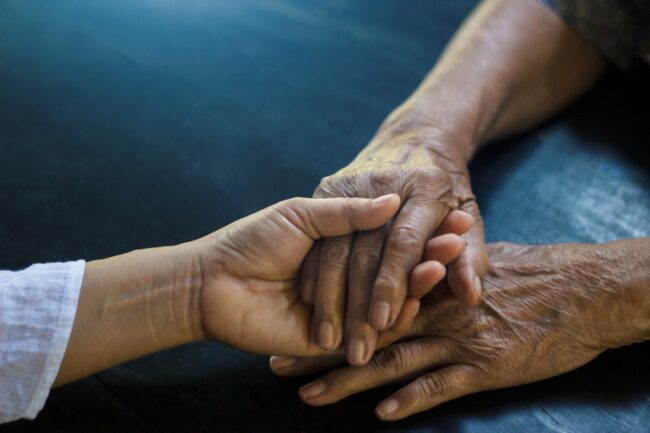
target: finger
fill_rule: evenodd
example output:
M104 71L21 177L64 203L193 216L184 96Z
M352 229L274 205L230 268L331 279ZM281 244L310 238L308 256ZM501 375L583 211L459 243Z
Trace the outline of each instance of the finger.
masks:
M382 331L378 334L377 347L381 348L386 347L396 341L407 333L412 328L416 317L420 307L420 301L413 298L407 298L404 303L401 311L392 327L387 330Z
M407 293L408 278L414 267L421 261L425 244L431 237L435 229L448 212L447 204L440 203L427 203L424 207L421 201L410 200L403 207L392 226L386 242L377 278L374 284L370 313L370 323L376 330L385 330L393 324L401 308Z
M389 397L378 405L375 412L381 420L397 420L434 407L444 402L452 400L468 394L480 391L474 371L469 365L453 365L425 375L412 382Z
M323 240L318 270L318 280L315 291L314 314L312 320L312 333L313 339L322 349L333 350L341 344L346 295L348 262L353 235L346 235Z
M375 199L355 198L332 198L318 199L294 198L277 204L275 208L281 215L314 240L324 237L331 237L345 235L356 231L376 229L387 222L398 211L400 204L400 197L396 194L389 194Z
M381 250L386 231L386 225L384 228L370 232L359 233L356 237L350 259L349 273L348 280L349 284L347 304L345 316L345 330L346 356L349 363L353 365L360 365L366 363L372 354L376 345L377 331L368 324L368 313L372 291L372 286L375 280L381 256Z
M437 236L427 242L424 255L424 261L415 268L410 277L408 290L409 296L419 299L425 295L444 278L446 271L445 266L458 257L463 252L466 242L463 238L455 234L450 233Z
M485 248L483 229L483 223L476 203L472 201L465 204L465 209L473 215L474 223L469 231L462 236L467 242L466 246L464 250L457 259L450 263L448 271L448 277L449 287L459 301L464 304L470 306L478 305L480 301L482 289L482 278L486 275L488 268L488 260Z
M445 217L436 230L434 234L434 237L450 233L461 235L468 231L472 226L474 219L471 214L460 210L453 210Z
M447 350L447 346L433 339L424 338L408 342L395 344L377 352L368 364L358 367L350 366L337 369L317 380L300 388L299 393L302 400L311 405L323 405L333 403L351 395L368 389L415 377L421 374L428 369L451 362L451 355Z
M466 240L456 234L449 233L435 237L428 241L425 250L423 261L436 261L446 265L458 258L465 248L466 246Z
M330 355L311 357L296 357L274 356L271 360L271 367L274 373L278 375L290 377L311 374L339 365L345 362L345 356L336 354L338 355ZM403 335L410 329L419 308L419 301L408 298L401 312L392 328L387 331L381 332L378 338L378 347L386 347Z
M308 305L313 305L315 297L315 289L318 279L318 267L320 259L321 241L316 241L303 262L300 275L300 294L302 302Z
M345 360L344 355L325 355L327 356L309 357L296 357L276 356L270 357L270 367L274 374L281 376L287 377L305 375L317 373L322 371L342 364Z
M444 265L437 261L428 261L422 263L415 267L409 279L409 283L408 290L409 296L416 299L420 299L427 293L437 284L443 279L446 273L446 269Z

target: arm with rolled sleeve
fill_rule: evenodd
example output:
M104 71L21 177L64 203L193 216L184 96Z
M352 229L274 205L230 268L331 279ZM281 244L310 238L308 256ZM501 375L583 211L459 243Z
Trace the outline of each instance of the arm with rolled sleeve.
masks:
M0 424L23 418L33 419L43 407L59 370L67 345L74 320L85 267L85 261L62 263L36 264L22 271L0 271Z
M637 57L647 55L650 42L650 3L646 0L538 0L552 9L608 60L620 68L627 69Z

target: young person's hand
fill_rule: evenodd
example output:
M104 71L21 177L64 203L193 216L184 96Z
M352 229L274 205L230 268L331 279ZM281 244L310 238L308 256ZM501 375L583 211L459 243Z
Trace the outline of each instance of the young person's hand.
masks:
M375 229L384 225L399 210L400 198L393 194L375 199L348 198L320 199L295 198L282 202L240 220L198 241L202 245L200 263L202 284L200 310L205 337L226 343L251 352L293 355L323 353L322 349L312 342L308 331L312 315L312 307L301 302L297 285L299 273L305 257L316 240L326 237L342 236L355 232Z
M240 220L203 238L176 246L147 249L88 263L84 276L76 317L65 356L56 383L60 385L137 357L196 340L211 339L253 352L271 354L305 356L328 353L310 340L309 326L312 319L312 307L301 302L298 287L298 277L304 258L317 239L379 228L395 215L400 205L399 196L393 194L375 199L346 198L326 199L289 199ZM383 347L402 335L409 329L419 307L418 300L408 298L394 325L379 336L379 346ZM443 265L429 261L421 266L424 271L414 273L414 284L430 288L441 280L445 272L428 272L427 268L438 269ZM440 236L438 252L446 245L462 244L460 237Z

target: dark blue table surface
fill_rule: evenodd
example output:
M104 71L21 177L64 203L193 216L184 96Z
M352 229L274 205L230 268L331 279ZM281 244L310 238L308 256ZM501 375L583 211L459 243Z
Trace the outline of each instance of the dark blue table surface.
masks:
M474 2L454 0L432 1L166 0L108 0L53 2L29 0L3 0L0 6L0 268L18 269L34 262L104 257L133 249L191 240L274 202L296 195L309 196L321 177L343 166L363 147L386 114L409 94L429 69ZM397 423L379 423L372 415L373 406L391 389L372 391L326 408L309 408L299 401L295 389L305 381L272 377L264 357L249 355L215 344L201 343L163 352L113 369L54 391L39 419L0 427L1 432L64 431L227 432L263 431L296 432L354 431L415 432L583 432L650 431L650 350L647 344L608 352L584 368L546 382L475 395ZM650 69L638 64L627 73L611 72L596 89L564 114L528 134L486 147L472 163L473 184L483 211L489 241L506 240L521 242L597 241L650 235L649 115Z

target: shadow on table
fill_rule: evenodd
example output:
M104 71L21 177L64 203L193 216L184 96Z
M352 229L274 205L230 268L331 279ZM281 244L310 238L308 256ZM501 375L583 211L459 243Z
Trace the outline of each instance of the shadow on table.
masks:
M415 431L419 430L449 432L473 431L477 432L526 428L527 431L556 431L564 427L571 431L618 431L622 422L632 426L639 425L650 416L650 409L646 403L650 395L650 344L642 344L606 353L583 368L554 379L510 389L485 392L464 398L396 423L383 423L375 419L373 412L374 406L398 387L394 386L362 393L331 406L312 408L301 403L296 392L299 386L317 376L287 380L273 376L269 371L266 358L246 354L217 345L203 343L176 349L143 359L100 375L100 379L109 381L111 391L122 397L126 405L134 409L161 431L167 432L294 431L316 432ZM179 373L161 367L176 365ZM145 379L141 371L149 372Z

